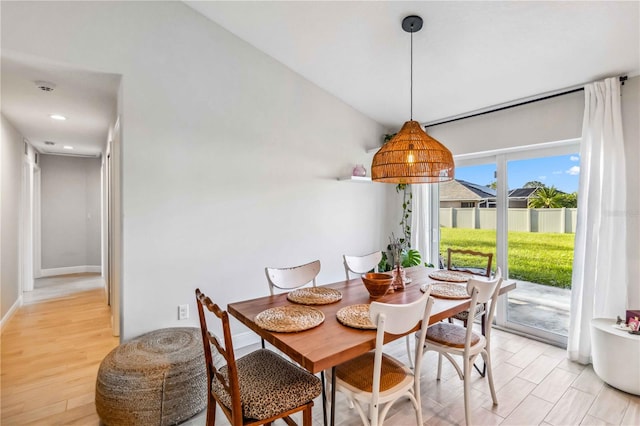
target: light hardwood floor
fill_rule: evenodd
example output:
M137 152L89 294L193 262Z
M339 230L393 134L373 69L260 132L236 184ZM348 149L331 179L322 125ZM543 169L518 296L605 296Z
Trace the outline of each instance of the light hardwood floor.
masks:
M118 338L112 336L109 311L106 305L103 289L94 289L46 301L22 306L9 321L2 333L1 366L1 406L0 425L65 425L69 424L86 425L96 425L100 422L95 410L94 396L97 371L101 361L118 343Z
M119 341L111 335L108 309L104 304L103 289L82 292L55 300L23 306L8 323L2 335L1 425L50 425L59 424L98 425L99 420L95 412L94 397L95 378L100 361ZM604 425L609 424L640 425L640 397L623 393L604 384L590 368L567 361L564 350L502 331L495 331L492 336L494 373L499 405L493 407L486 381L474 373L472 388L473 424L534 425ZM436 356L430 352L424 359L422 379L422 405L425 425L444 425L463 424L462 384L452 368L444 363L443 378L439 383L435 379ZM415 424L415 418L409 402L403 401L394 405L384 424L402 426ZM337 424L343 426L360 425L359 417L340 396L337 402ZM405 356L403 339L388 345L389 352L401 359ZM318 399L314 408L314 424L322 425L322 402ZM190 426L205 425L203 413L185 423ZM227 425L226 418L219 412L217 425ZM238 356L258 347L238 349Z

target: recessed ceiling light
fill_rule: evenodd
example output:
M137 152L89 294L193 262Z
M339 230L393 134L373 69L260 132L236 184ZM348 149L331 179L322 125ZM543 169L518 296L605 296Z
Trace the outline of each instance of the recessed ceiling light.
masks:
M63 148L63 149L67 150L71 150L75 149L73 147L68 145L64 145Z
M67 119L67 117L57 114L51 114L50 117L51 118L55 120L59 120L63 121Z

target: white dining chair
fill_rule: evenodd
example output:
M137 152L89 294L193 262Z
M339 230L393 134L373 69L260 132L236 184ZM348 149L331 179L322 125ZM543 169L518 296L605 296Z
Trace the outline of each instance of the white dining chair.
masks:
M486 320L483 325L483 333L479 334L473 331L473 322L469 322L467 327L446 322L439 322L429 327L425 340L423 353L430 351L435 351L439 354L438 359L437 380L440 380L443 356L451 362L464 384L464 394L465 420L467 425L472 424L469 398L472 366L477 356L481 354L486 366L486 374L494 406L498 404L494 386L492 373L490 343L491 326L495 311L502 278L500 268L498 268L493 279L489 280L482 280L470 278L467 283L467 291L471 298L470 311L474 311L478 304L486 304L490 301L489 310ZM460 356L462 360L462 369L452 356Z
M382 251L377 251L363 256L349 255L343 255L343 260L347 282L350 278L350 272L359 276L360 275L371 271L378 272L378 265L382 257Z
M316 285L316 278L320 271L321 265L319 259L303 265L291 267L279 268L266 267L265 272L269 286L270 294L274 296L276 288L284 291L296 289L310 283L315 287Z
M369 352L337 366L335 370L336 380L336 391L344 394L358 412L365 426L381 426L389 410L394 402L407 396L415 408L417 425L422 425L422 417L420 387L421 349L424 342L433 301L428 290L420 299L408 304L391 304L372 302L370 306L370 320L377 326L375 350ZM422 326L418 334L418 344L415 355L417 361L413 371L401 361L383 352L384 339L385 333L402 334L409 332L421 322Z

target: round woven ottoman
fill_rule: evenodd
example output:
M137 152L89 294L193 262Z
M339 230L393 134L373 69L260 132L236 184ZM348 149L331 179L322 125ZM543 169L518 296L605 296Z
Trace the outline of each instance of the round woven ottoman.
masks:
M112 350L102 361L97 375L95 399L97 413L105 425L176 425L206 408L208 387L200 328L168 328L149 332L119 346Z

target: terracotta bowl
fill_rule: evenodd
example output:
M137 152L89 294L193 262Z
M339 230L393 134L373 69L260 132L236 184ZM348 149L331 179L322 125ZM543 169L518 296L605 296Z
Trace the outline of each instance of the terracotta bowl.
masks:
M376 299L381 297L385 295L388 291L390 287L393 277L391 274L381 273L367 273L362 275L362 280L370 295L370 299Z

